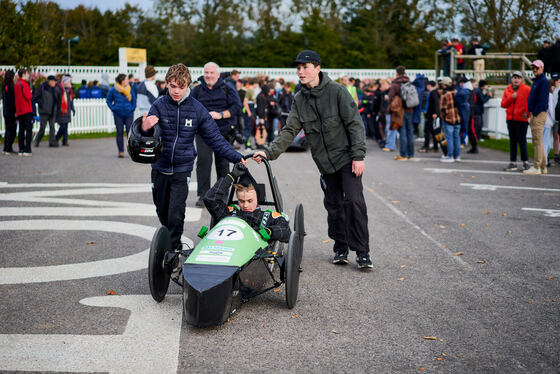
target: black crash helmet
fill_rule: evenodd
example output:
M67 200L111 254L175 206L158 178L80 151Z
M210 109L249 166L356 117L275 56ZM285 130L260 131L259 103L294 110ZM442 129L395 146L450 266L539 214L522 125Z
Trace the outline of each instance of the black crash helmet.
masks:
M127 149L130 156L133 161L141 163L155 163L160 156L163 148L163 143L161 137L161 129L158 124L153 127L154 131L152 136L143 136L140 132L142 121L142 117L138 117L132 124L128 138L128 145Z

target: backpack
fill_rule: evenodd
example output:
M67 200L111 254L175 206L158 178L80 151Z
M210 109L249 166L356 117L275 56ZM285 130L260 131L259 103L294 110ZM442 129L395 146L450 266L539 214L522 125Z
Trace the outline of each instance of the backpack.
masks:
M407 108L412 108L418 106L420 102L419 103L419 98L418 93L414 85L410 82L407 82L401 85L401 97Z

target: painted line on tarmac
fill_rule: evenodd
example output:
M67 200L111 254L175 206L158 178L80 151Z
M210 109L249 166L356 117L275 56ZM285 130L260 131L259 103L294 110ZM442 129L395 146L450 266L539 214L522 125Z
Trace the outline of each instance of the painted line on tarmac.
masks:
M391 204L387 202L387 200L374 191L369 189L367 190L372 194L378 199L387 207L404 220L415 229L421 233L425 237L433 243L446 254L450 256L453 260L466 267L472 270L472 267L464 261L458 256L454 256L452 251L435 239L424 230L409 219L406 215Z
M553 209L549 209L531 208L522 208L523 211L528 211L543 212L544 214L544 216L551 217L560 217L560 210Z
M26 284L90 278L112 275L141 270L147 268L149 248L138 253L124 257L81 263L46 266L0 268L0 284ZM148 226L137 224L114 221L56 220L15 220L13 221L0 221L0 230L49 230L68 231L72 230L87 231L100 231L131 235L151 241L156 228ZM193 243L191 239L182 236L182 240L192 247Z
M92 297L80 300L83 305L98 307L123 308L131 311L124 333L120 335L82 335L60 334L0 334L0 371L67 372L147 373L177 373L182 316L181 295L168 295L162 303L157 303L148 295L119 295Z
M560 189L546 188L535 187L513 186L489 185L491 184L481 184L461 183L460 186L472 187L473 190L496 191L499 189L522 190L538 191L553 192L560 192Z
M66 216L79 217L110 216L151 217L157 217L154 205L146 205L148 207L133 207L129 208L123 207L84 208L72 207L0 207L0 217L15 216L32 216L39 217L54 216L61 217ZM202 212L202 208L187 207L185 211L185 221L190 222L196 222L200 220Z
M508 165L509 163L508 161L490 160L482 160L464 159L462 157L460 163L465 163L486 164L493 164L504 165ZM418 158L414 157L411 161L438 161L442 158L439 157L429 158L421 158L423 157Z
M443 174L448 173L446 174L457 173L472 173L487 174L506 175L519 176L532 177L526 174L517 172L497 171L479 170L457 169L433 168L424 168L425 171L427 171L438 174ZM536 175L536 177L560 177L560 174L545 174L543 175Z

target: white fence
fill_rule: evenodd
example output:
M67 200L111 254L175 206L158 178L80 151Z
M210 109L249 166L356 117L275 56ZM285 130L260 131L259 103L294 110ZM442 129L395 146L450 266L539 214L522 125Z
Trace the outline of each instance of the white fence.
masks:
M109 74L109 82L113 83L116 76L121 72L118 66L38 66L33 69L45 76L50 75L70 73L72 75L74 83L80 82L81 80L92 81L101 79L101 74L105 72ZM274 79L282 78L288 81L297 82L298 80L295 68L257 68L235 67L222 67L220 71L230 71L234 69L240 71L242 77L255 77L259 75L264 75ZM344 75L347 75L362 80L368 78L386 78L395 76L395 69L322 69L327 72L332 79L337 79ZM435 70L431 69L411 69L406 72L411 78L419 74L423 74L430 79L435 80ZM193 81L203 74L203 67L189 67ZM168 67L155 67L157 74L155 79L164 80ZM132 73L136 77L143 78L144 73L137 67L128 67L126 73L128 74ZM0 70L15 69L15 66L1 65Z
M72 116L72 120L68 127L69 134L98 133L109 133L115 131L113 116L104 99L75 99L74 103L76 114ZM483 131L496 138L508 137L506 121L506 114L504 109L500 107L501 98L490 99L485 106L484 125ZM3 116L0 116L0 134L4 134L5 130ZM39 123L35 122L33 128L34 133L39 131ZM135 113L135 118L140 114ZM528 138L532 137L528 132ZM48 132L48 125L46 131Z

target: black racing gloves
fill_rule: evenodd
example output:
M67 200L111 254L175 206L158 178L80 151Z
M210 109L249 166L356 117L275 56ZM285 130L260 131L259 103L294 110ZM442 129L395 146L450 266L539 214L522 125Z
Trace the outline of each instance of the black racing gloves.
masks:
M237 178L245 174L247 170L246 166L240 163L236 163L229 174L234 182L238 179Z

